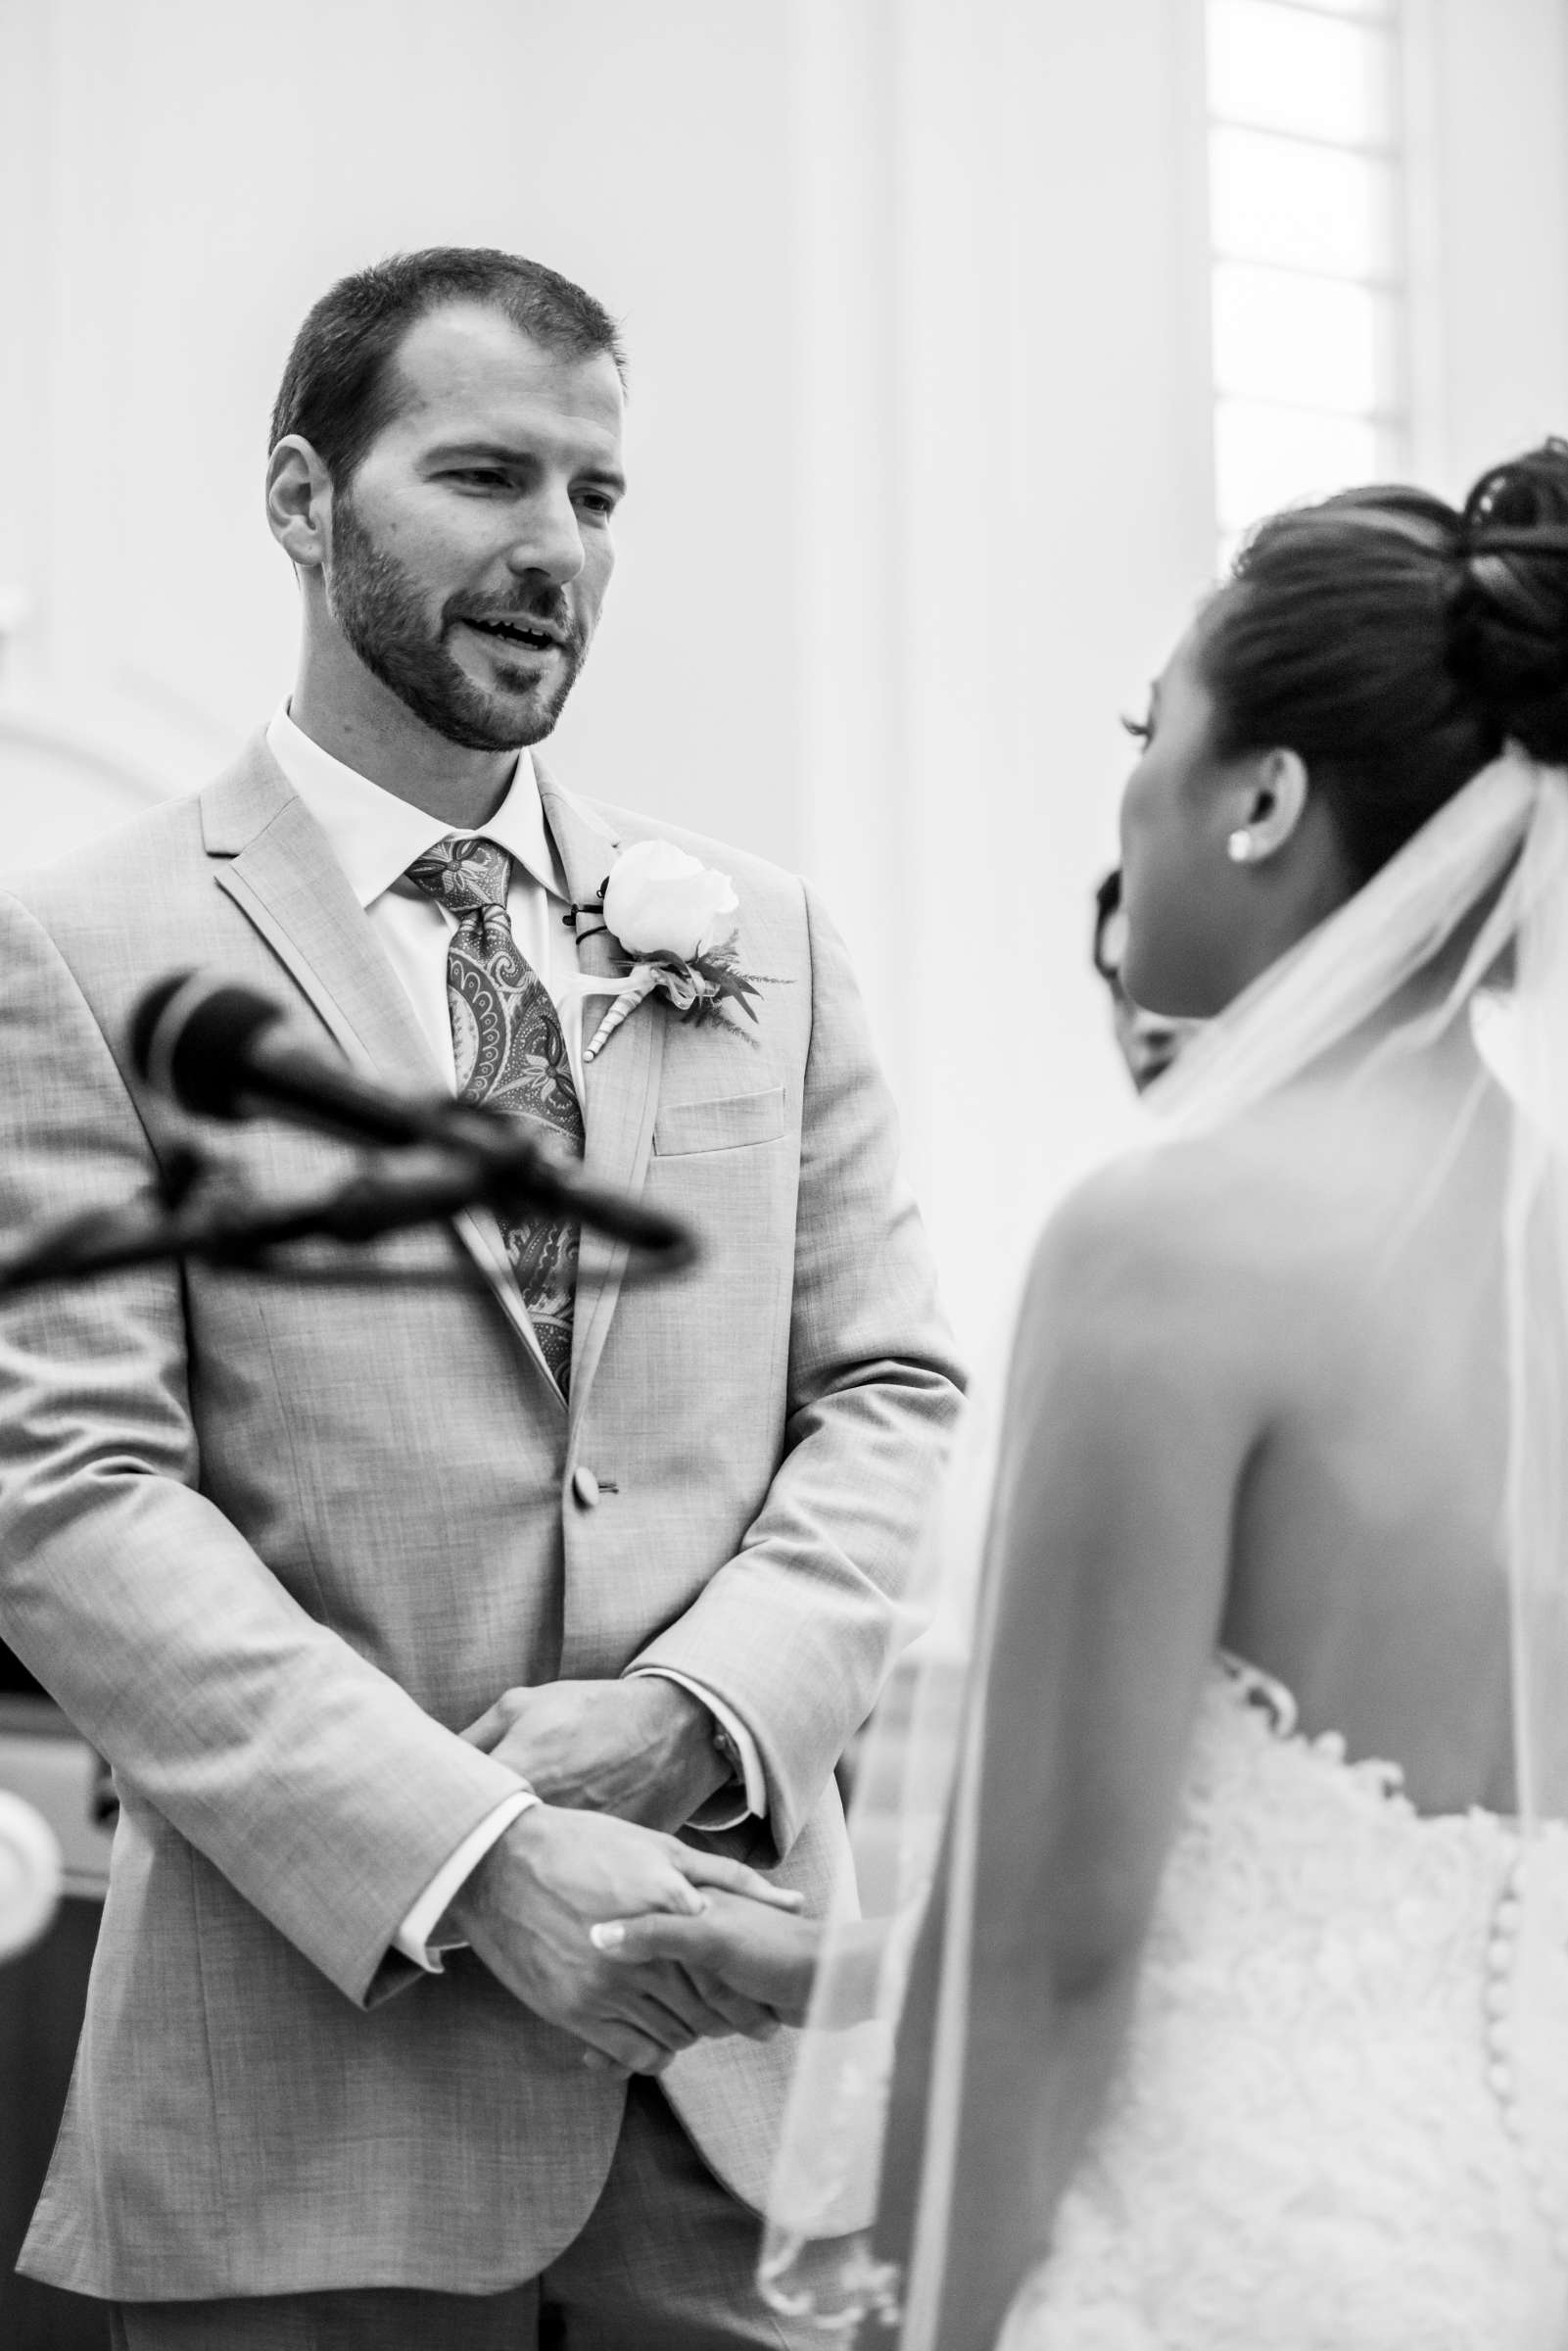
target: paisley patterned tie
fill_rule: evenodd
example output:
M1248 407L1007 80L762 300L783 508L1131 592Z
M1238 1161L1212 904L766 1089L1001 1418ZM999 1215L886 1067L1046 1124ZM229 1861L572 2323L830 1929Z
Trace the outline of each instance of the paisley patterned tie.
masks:
M499 845L480 837L446 838L407 869L407 882L459 918L448 947L448 997L459 1097L546 1127L556 1148L581 1159L585 1145L584 1124L558 1015L547 988L516 945L506 908L512 858ZM568 1391L579 1235L576 1222L536 1218L501 1224L505 1245L547 1366L563 1397Z

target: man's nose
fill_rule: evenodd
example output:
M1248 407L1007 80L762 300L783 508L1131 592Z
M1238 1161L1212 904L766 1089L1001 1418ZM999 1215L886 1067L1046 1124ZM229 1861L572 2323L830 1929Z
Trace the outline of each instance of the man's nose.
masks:
M585 553L578 516L569 497L543 498L531 504L524 525L506 552L509 567L517 576L542 575L554 585L563 586L575 579L584 567Z

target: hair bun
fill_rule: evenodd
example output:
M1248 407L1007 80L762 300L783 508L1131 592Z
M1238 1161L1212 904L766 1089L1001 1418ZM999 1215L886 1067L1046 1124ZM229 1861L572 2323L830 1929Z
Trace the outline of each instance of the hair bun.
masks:
M1552 764L1568 764L1568 442L1553 437L1537 449L1492 469L1472 488L1462 512L1461 575L1450 608L1449 668L1494 716L1505 734L1536 757Z

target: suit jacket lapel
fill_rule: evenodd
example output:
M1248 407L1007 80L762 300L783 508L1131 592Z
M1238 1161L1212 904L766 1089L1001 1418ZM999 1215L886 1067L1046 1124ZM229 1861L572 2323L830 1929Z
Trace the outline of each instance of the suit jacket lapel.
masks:
M584 1072L585 1174L593 1180L636 1194L644 1180L651 1145L667 1015L663 1001L655 996L641 1004ZM599 1362L627 1268L627 1246L586 1229L581 1238L570 1388L572 1421L578 1421ZM535 766L546 815L572 903L583 907L596 898L614 856L618 840L602 819L559 787L536 755ZM625 969L625 961L602 932L579 939L579 962L584 971L607 974ZM584 1008L584 1039L586 1044L612 998L594 996Z
M274 950L340 1046L360 1071L394 1084L424 1083L439 1088L443 1079L416 1015L316 823L261 742L232 770L201 795L204 836L218 886L239 904Z
M203 832L217 885L236 902L268 943L354 1067L396 1087L426 1083L435 1091L445 1081L407 996L316 823L261 741L258 740L231 770L200 795ZM558 1406L561 1402L507 1262L499 1227L488 1210L475 1209L454 1220L455 1229Z

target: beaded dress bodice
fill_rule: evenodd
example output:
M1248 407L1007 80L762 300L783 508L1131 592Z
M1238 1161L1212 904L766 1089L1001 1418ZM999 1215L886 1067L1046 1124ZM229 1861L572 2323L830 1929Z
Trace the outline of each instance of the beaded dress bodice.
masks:
M1496 1814L1417 1815L1390 1765L1347 1762L1342 1741L1296 1735L1288 1699L1271 1682L1224 1661L1203 1697L1183 1809L1146 1953L1134 2022L1105 2117L1059 2214L1052 2259L1024 2284L1004 2334L1002 2351L1563 2351L1568 2344L1568 1833L1553 1829L1527 1844Z

